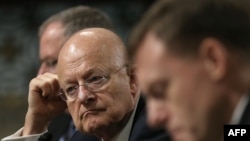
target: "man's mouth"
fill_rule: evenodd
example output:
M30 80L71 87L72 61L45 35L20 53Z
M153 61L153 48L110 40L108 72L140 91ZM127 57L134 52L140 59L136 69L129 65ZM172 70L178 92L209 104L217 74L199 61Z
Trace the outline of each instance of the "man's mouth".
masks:
M89 109L80 114L80 119L86 118L86 117L90 115L94 115L99 113L105 110L102 109Z

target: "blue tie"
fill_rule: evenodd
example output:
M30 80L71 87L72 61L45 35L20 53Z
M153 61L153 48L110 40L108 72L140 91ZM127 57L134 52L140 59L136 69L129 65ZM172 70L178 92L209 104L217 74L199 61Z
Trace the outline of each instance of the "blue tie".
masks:
M66 133L59 138L59 141L70 141L70 140L72 136L75 132L75 130L76 132L75 127L72 120L71 119L69 126L69 127Z

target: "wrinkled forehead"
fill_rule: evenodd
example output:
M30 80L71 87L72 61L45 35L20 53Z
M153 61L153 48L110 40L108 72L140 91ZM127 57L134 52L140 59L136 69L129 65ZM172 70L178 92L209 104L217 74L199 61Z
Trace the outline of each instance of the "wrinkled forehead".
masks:
M93 45L86 43L83 44L71 44L69 49L61 54L60 55L58 62L59 60L59 66L58 64L59 69L64 70L65 68L76 67L80 66L81 65L85 65L83 66L88 67L91 65L99 65L108 66L114 64L115 58L116 58L115 55L110 48L105 47L105 44Z

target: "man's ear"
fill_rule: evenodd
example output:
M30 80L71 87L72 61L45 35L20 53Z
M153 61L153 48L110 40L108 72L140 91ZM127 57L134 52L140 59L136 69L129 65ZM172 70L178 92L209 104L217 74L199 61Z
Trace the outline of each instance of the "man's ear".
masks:
M138 84L135 74L136 65L129 65L127 68L127 73L129 77L130 81L130 85L131 93L135 96L138 91Z
M227 72L228 62L228 53L226 49L224 44L215 38L206 38L201 42L199 50L199 57L201 57L202 61L203 64L208 73L211 78L212 79L216 81L223 79Z

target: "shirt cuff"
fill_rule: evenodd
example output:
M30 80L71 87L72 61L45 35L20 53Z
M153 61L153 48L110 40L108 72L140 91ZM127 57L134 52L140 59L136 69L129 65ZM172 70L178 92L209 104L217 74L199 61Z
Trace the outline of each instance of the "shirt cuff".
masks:
M41 135L45 133L45 132L39 134L35 134L31 135L21 136L22 132L23 132L23 128L20 129L15 133L2 139L1 141L37 141L37 140Z

